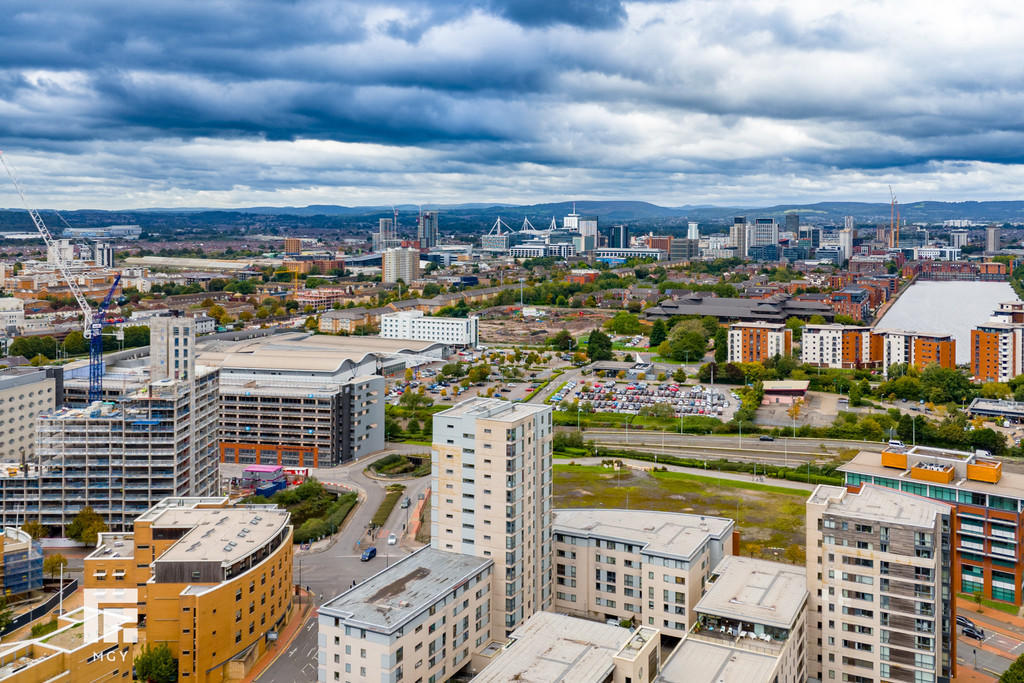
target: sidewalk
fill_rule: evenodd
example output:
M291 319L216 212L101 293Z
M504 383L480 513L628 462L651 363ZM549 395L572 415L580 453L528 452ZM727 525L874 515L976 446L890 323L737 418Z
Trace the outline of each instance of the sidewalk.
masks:
M280 656L286 652L289 646L305 623L311 612L315 613L313 606L314 597L301 588L298 594L305 598L288 624L280 634L274 646L266 651L240 683L251 683L266 671Z
M957 614L965 616L978 623L1009 636L1024 640L1024 618L1006 613L992 608L983 608L980 612L978 605L970 600L958 597L956 599L956 610Z
M983 674L958 662L957 671L957 675L952 680L958 683L995 683L996 679L990 676Z

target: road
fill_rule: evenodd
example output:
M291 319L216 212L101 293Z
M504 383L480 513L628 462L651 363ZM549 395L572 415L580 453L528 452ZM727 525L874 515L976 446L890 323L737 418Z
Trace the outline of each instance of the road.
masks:
M314 593L317 606L348 589L351 585L383 570L393 561L406 556L423 545L403 536L403 529L418 497L429 484L430 477L401 481L406 487L404 494L412 499L411 508L403 509L397 505L384 526L372 541L366 533L370 521L383 500L388 482L369 478L362 472L369 463L393 452L401 452L410 454L429 453L429 447L403 444L388 444L388 449L358 461L334 468L314 468L311 474L326 485L340 485L359 492L360 500L331 546L319 552L296 551L293 567L296 583L306 586ZM314 610L300 632L282 655L256 680L265 683L286 683L292 681L316 681L317 635L316 614ZM244 465L221 464L221 476L238 476L244 469ZM370 544L376 544L378 556L369 562L360 562L360 554ZM399 544L391 547L386 544L387 535L393 531L401 536Z
M981 673L998 679L1003 672L1009 667L1013 660L1004 657L983 649L979 646L978 641L960 636L957 641L956 652L959 665L970 667Z

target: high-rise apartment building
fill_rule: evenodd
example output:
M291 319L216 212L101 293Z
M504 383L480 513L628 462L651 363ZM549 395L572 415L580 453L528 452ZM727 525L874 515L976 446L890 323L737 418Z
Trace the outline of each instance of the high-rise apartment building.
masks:
M700 238L699 227L698 222L694 221L690 221L688 224L687 239L692 240L699 240Z
M420 277L420 253L417 249L407 248L391 248L384 251L382 258L382 281L386 283L395 283L400 279L407 284Z
M438 215L438 211L422 211L418 218L418 224L417 235L419 242L420 249L429 249L439 246L439 236Z
M1000 251L1001 247L1001 229L999 226L991 225L986 228L986 252L993 253Z
M291 256L299 255L301 252L302 240L298 238L285 238L283 249L285 254Z
M883 486L865 483L857 493L836 486L818 486L807 503L807 586L810 596L808 615L808 673L819 680L924 681L947 683L955 673L954 591L959 588L952 585L954 509L949 504ZM928 462L916 463L921 487L944 478L945 466Z
M397 227L393 218L380 218L378 231L371 234L372 242L372 248L375 253L383 252L388 249L400 247L401 243L397 236Z
M494 562L494 583L490 607L493 638L507 636L535 612L551 608L552 600L552 407L475 397L434 415L432 463L436 487L432 493L431 546L437 549L489 559Z
M786 356L792 354L792 331L783 323L750 322L746 323L736 323L730 326L728 334L728 362L761 362L777 355Z
M588 238L592 238L594 246L596 249L599 232L598 221L598 216L580 216L578 220L578 230L581 237Z
M839 242L838 246L842 253L842 259L845 261L850 259L853 255L854 231L851 226L840 231L839 232Z
M746 217L735 217L732 225L730 229L730 245L736 249L736 256L742 258L746 257L750 245L748 237L748 231L750 227L746 222Z
M1024 324L1004 322L991 322L980 325L971 331L971 372L977 381L986 382L1007 382L1024 372Z
M189 381L195 376L195 322L193 318L173 316L174 317L157 317L150 319L150 381L169 379Z
M949 246L957 249L961 249L969 243L969 230L960 229L958 230L951 230L949 234Z

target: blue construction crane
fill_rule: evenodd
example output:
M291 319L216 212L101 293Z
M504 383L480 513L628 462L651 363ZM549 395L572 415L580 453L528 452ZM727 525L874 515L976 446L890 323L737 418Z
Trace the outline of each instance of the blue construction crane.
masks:
M89 402L100 400L102 396L102 378L103 374L102 351L102 331L105 315L121 277L118 273L113 285L107 294L98 312L94 312L71 273L68 265L49 230L36 210L29 205L19 179L10 161L0 151L0 162L4 167L40 235L48 248L48 252L55 260L54 264L60 272L82 313L83 319L83 334L89 341L90 346L89 389Z
M102 333L103 327L111 324L104 319L122 275L118 272L110 289L95 314L91 324L91 334L89 341L90 358L89 363L89 403L102 400L103 354L103 340Z

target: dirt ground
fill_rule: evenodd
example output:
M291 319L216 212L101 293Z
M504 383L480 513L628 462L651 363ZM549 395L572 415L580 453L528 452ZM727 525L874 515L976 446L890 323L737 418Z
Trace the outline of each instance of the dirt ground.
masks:
M741 553L772 559L795 561L803 559L805 540L805 495L791 495L762 491L753 491L701 481L687 481L666 479L627 469L614 472L600 467L556 466L554 480L554 507L598 507L640 509L704 514L738 519Z
M575 337L589 332L611 318L611 314L604 312L581 311L574 309L544 309L549 314L538 318L520 318L516 312L507 312L490 309L480 321L480 338L482 343L541 344L549 337L553 336L562 329L566 329Z

